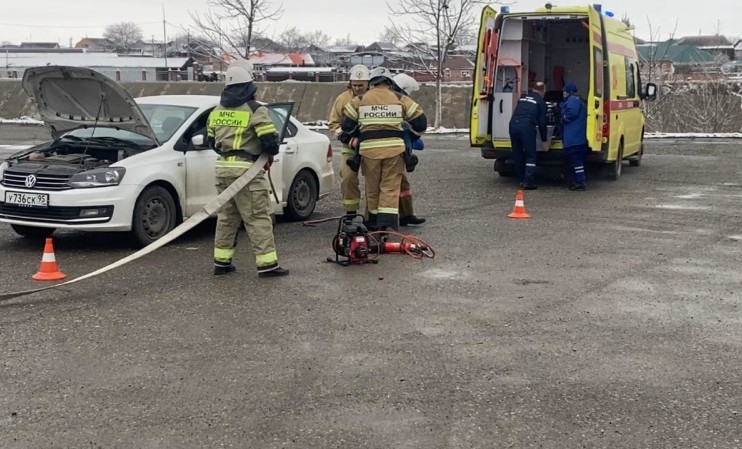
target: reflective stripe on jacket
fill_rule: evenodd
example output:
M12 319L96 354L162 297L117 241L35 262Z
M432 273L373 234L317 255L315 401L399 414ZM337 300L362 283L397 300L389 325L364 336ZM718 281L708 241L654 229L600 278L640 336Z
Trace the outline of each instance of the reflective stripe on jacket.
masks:
M425 123L424 114L421 107L408 96L398 94L391 90L388 85L381 85L371 88L366 94L354 98L344 109L346 119L355 124L360 132L360 154L370 159L386 159L402 153L406 150L403 138L403 125L405 121ZM345 123L342 128L347 131ZM422 132L425 128L416 130Z
M343 116L343 112L345 107L354 97L353 91L351 89L347 89L337 97L330 111L328 127L335 137L339 137L342 131L341 127L341 123ZM346 144L342 144L341 154L352 154L355 152Z

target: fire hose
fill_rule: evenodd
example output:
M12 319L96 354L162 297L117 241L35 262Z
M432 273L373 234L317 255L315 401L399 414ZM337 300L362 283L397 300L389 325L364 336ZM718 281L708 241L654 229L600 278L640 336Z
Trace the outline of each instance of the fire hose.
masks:
M268 160L268 155L262 153L256 162L218 196L208 203L204 207L178 226L162 237L134 253L126 257L97 270L87 274L62 283L23 291L0 294L0 301L6 300L68 285L87 279L117 268L153 252L178 238L208 218L220 209L251 181L256 177Z

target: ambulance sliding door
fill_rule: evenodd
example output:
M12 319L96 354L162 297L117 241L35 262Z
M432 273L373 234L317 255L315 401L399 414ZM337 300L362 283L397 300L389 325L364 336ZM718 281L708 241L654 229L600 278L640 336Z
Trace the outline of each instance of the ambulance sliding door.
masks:
M470 131L470 142L473 147L482 147L487 141L491 141L492 137L490 126L490 117L493 99L493 88L495 80L495 67L497 59L499 40L498 32L495 28L495 21L497 13L492 7L485 6L482 12L479 32L472 100Z

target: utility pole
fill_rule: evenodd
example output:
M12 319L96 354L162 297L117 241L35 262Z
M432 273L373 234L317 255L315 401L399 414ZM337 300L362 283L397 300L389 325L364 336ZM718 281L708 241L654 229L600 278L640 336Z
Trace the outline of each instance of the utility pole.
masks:
M163 53L165 64L166 69L169 70L169 68L167 64L167 52L166 48L167 44L166 25L164 2L162 6L163 18L163 45L164 49Z

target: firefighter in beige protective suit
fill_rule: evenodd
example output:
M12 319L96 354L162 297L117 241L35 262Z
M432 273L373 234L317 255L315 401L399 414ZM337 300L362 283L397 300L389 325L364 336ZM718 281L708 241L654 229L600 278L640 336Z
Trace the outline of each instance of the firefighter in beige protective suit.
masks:
M341 123L345 106L355 97L364 94L368 89L370 70L364 65L356 65L351 68L348 88L337 97L330 111L328 128L339 140L342 135ZM359 175L347 165L347 161L354 156L355 151L347 142L342 144L340 165L341 189L344 210L348 214L355 214L360 207L361 195L359 184Z
M272 203L269 195L270 187L266 172L279 150L278 132L265 107L258 103L254 96L257 90L254 80L252 63L240 59L229 66L226 72L226 84L221 96L220 104L210 114L208 120L208 137L212 147L220 154L215 167L216 187L220 194L256 162L262 152L270 155L269 161L252 181L219 210L216 229L214 251L214 275L233 273L236 269L232 263L240 223L243 221L254 252L259 278L288 275L290 271L279 266L275 245L271 217Z
M399 229L399 200L401 181L405 171L404 151L404 122L408 123L412 132L418 135L427 129L427 119L421 107L409 97L393 90L394 82L388 69L380 66L371 72L369 84L371 89L361 97L356 97L345 107L343 120L341 126L344 134L358 138L363 173L365 178L366 198L369 213L368 222L369 227L382 230Z

